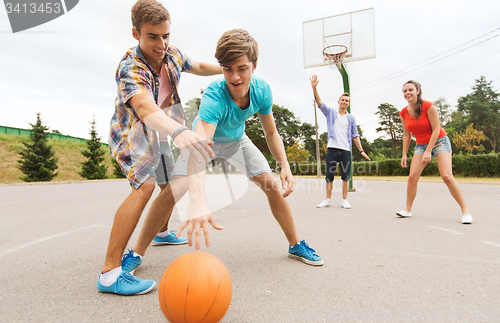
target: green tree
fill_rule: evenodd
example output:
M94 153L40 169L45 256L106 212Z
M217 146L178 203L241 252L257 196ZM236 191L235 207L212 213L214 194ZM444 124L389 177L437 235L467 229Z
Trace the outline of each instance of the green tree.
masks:
M376 128L376 132L384 132L388 136L391 143L393 154L393 158L396 159L396 148L398 144L402 141L403 135L403 129L400 118L398 109L392 105L388 103L384 103L378 106L378 111L374 113L379 116L380 122L379 120L380 127Z
M393 158L393 152L390 140L388 140L381 138L376 138L371 145L371 148L379 155L381 155L387 158Z
M309 151L305 149L304 144L303 144L299 141L297 141L294 145L290 146L286 149L287 154L287 158L290 163L295 163L308 162L311 155L310 155Z
M328 132L324 132L319 135L320 145L320 152L321 160L324 161L325 161L326 157L328 141Z
M491 148L495 153L500 152L500 103L499 96L500 94L494 91L491 84L493 82L488 82L484 76L481 76L480 79L476 79L476 84L472 87L473 92L458 99L458 110L464 113L468 123L472 123L475 124L477 130L482 131L491 146Z
M300 127L300 133L304 144L304 148L308 151L313 158L316 159L316 140L315 127L311 124L304 122ZM321 144L320 142L320 146L321 148Z
M301 128L299 119L296 118L293 112L279 105L273 104L272 110L277 130L283 141L285 149L293 145L297 140L301 139ZM245 122L246 133L249 138L269 160L271 156L269 148L268 148L264 133L261 126L258 114L255 114Z
M363 132L360 126L361 125L357 125L357 128L360 141L363 148L363 149L367 155L372 155L375 153L372 148L371 145L365 137L364 138ZM366 160L361 155L361 154L353 142L352 144L353 148L352 149L353 160Z
M118 163L115 158L111 157L111 159L113 167L113 175L117 178L126 178L126 176L122 171Z
M81 163L82 167L79 173L83 178L91 179L103 179L107 178L107 166L103 164L104 160L104 156L106 153L102 148L102 144L100 138L97 133L96 127L96 123L95 118L89 123L91 124L90 133L91 138L87 142L87 149L81 151L82 155L88 159Z
M473 128L474 123L471 123L466 129L465 131L455 133L453 137L455 144L458 147L465 150L467 155L471 154L474 150L483 151L484 147L480 143L486 139L482 131L479 131Z
M450 110L451 106L452 105L448 104L444 98L441 97L434 101L434 104L438 112L441 126L445 125L452 120L452 111Z
M39 114L38 112L36 124L31 124L31 131L28 142L23 142L25 148L20 154L20 158L18 161L18 168L26 175L20 178L26 182L30 182L51 181L58 173L54 171L58 168L57 164L58 158L54 157L55 152L50 145L48 145L49 128L42 125L42 121Z
M195 97L185 103L184 109L186 117L186 123L189 128L191 128L194 120L198 114L199 113L199 109L201 102L201 98ZM204 90L202 90L204 89L200 90L200 94L203 94Z

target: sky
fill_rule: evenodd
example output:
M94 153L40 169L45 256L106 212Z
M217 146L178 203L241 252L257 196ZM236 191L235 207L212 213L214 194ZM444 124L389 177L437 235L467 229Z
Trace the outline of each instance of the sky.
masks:
M410 1L390 0L328 1L318 0L299 1L293 0L254 1L188 0L179 1L161 0L171 14L171 43L187 54L193 60L217 64L214 55L217 40L223 32L235 28L245 28L259 43L259 61L255 73L264 78L271 86L275 103L294 112L301 122L315 123L313 97L309 79L312 74L317 74L320 81L318 88L321 97L328 106L337 107L337 99L343 91L340 72L327 66L303 69L303 22L373 7L375 15L375 36L376 58L347 63L350 78L351 98L351 110L367 139L371 141L383 135L376 132L379 120L375 113L380 104L389 103L401 110L406 104L400 89L407 80L414 79L422 84L423 99L432 101L443 98L455 109L459 98L471 92L476 79L484 75L496 91L500 92L500 22L500 0L432 0ZM138 44L131 34L130 9L136 0L81 0L75 8L55 20L20 33L12 33L5 8L0 6L0 125L29 129L39 111L45 125L66 135L89 138L90 123L95 116L99 136L106 143L116 95L114 75L118 63L128 48ZM200 91L220 76L203 77L182 73L179 93L183 103L200 95ZM325 117L318 111L319 133L327 131Z

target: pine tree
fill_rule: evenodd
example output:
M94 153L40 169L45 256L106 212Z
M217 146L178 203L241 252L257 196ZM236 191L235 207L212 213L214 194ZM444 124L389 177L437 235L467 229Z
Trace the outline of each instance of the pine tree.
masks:
M125 174L122 171L118 163L115 158L111 158L113 167L113 175L117 178L126 178Z
M104 154L106 153L102 148L102 144L97 134L95 117L91 123L92 127L91 125L90 131L91 139L87 141L87 149L81 151L82 155L88 159L82 163L82 167L79 173L83 178L92 179L103 179L107 178L107 166L103 164L104 160Z
M57 164L58 158L54 157L55 152L50 145L48 145L49 128L42 125L42 121L40 117L40 112L37 115L37 120L35 124L30 123L31 127L30 140L27 142L23 142L25 149L20 154L21 157L18 161L18 168L22 171L25 176L20 178L26 182L30 182L51 181L58 173L54 171L58 168Z

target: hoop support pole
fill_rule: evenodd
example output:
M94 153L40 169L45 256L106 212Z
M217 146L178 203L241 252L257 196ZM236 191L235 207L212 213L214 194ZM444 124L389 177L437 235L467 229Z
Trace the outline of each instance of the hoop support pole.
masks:
M341 65L339 69L339 71L342 77L343 81L344 92L348 93L350 96L350 91L349 74L345 63L341 63ZM355 190L353 187L353 165L352 148L351 151L351 163L350 172L349 187L349 191L351 192L355 192ZM347 112L351 113L351 107L350 104L347 108Z

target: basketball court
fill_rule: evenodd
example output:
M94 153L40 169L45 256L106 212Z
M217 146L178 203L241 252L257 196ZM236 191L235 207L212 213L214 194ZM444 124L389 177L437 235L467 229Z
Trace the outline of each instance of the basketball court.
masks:
M394 214L405 204L406 182L353 181L356 191L348 196L353 209L347 210L340 208L340 185L334 185L333 207L318 209L315 205L324 198L324 179L297 179L295 192L289 198L301 239L305 239L324 260L324 267L312 267L287 257L287 241L269 210L265 195L250 182L243 194L235 194L236 201L214 212L215 219L225 227L223 231L211 231L212 247L201 249L218 257L228 267L233 283L232 304L222 322L339 322L352 321L375 322L385 320L395 322L415 321L430 322L463 321L495 322L500 308L500 220L490 204L500 198L500 186L460 184L475 221L473 225L463 225L458 207L443 183L420 183L412 218L400 219ZM146 295L125 297L97 292L97 276L102 269L114 213L130 189L126 180L109 180L66 184L0 185L1 222L0 233L0 322L165 322L158 301L158 288ZM140 269L135 273L138 278L160 280L165 269L174 259L195 249L184 246L151 246ZM179 215L174 213L171 223L172 230L180 226ZM137 229L127 247L132 248L137 238Z

